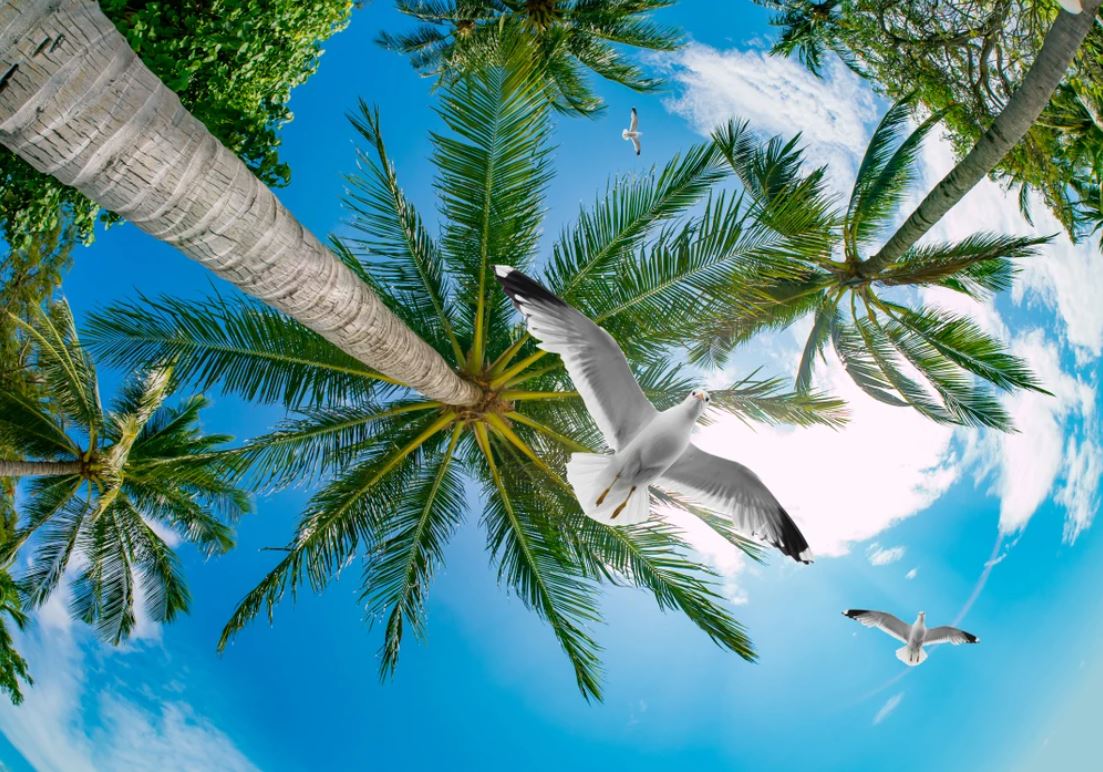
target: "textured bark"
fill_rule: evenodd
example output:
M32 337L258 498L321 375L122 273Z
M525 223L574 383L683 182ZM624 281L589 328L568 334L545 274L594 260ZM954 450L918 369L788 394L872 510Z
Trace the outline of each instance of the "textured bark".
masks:
M105 208L119 214L148 233L172 245L248 293L303 323L360 361L438 401L458 405L476 404L481 389L460 377L443 358L383 305L380 299L284 208L274 195L188 111L141 61L95 3L84 0L0 0L0 142L39 170L79 190Z
M1061 10L1046 36L1042 48L1019 88L1008 102L1005 108L965 158L952 169L927 196L916 210L876 254L863 264L863 273L872 275L897 259L911 247L982 179L994 169L1011 149L1020 141L1040 115L1063 78L1081 44L1094 25L1102 0L1084 0L1082 12L1074 15Z
M82 470L79 462L45 462L23 461L6 461L0 460L0 478L9 477L54 476L77 474Z

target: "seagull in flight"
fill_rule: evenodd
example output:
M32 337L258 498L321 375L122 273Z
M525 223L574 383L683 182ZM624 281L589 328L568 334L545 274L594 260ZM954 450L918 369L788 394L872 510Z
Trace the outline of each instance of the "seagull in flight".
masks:
M527 323L527 328L542 350L559 354L585 406L614 453L609 454L573 453L567 467L567 478L586 516L608 525L633 525L650 517L650 485L655 484L729 517L737 530L753 538L764 540L795 560L805 563L813 562L808 544L791 517L754 473L742 464L704 452L690 441L691 430L712 400L705 390L693 390L682 402L660 413L644 395L617 343L606 331L531 278L509 266L495 266L497 280Z
M909 666L913 667L922 663L928 656L923 647L929 645L948 643L959 645L964 643L973 644L979 643L979 638L972 634L950 626L942 626L931 628L925 627L925 612L920 611L914 623L909 625L893 615L883 612L858 609L852 609L842 612L846 616L868 627L875 627L906 644L896 651L896 657Z
M622 130L622 139L631 141L635 149L635 153L638 157L641 152L640 138L643 133L638 131L638 114L635 106L631 110L631 115L629 128Z

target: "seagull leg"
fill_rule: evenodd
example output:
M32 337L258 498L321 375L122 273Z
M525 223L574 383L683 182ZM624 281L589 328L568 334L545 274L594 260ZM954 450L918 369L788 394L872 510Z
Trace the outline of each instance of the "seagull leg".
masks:
M610 519L615 519L623 511L631 497L635 492L638 486L632 486L628 494L623 502L619 504L612 514Z
M596 506L600 507L604 501L611 489L619 479L620 475L619 472L610 484L599 496L596 501Z

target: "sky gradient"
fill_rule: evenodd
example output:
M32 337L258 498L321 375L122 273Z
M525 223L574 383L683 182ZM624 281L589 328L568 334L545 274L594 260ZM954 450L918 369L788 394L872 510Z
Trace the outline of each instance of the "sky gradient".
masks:
M181 549L193 599L191 614L168 627L148 624L123 650L105 647L52 600L19 642L37 682L20 708L0 703L0 765L12 769L562 769L886 769L968 768L1022 770L1081 767L1096 755L1091 718L1103 710L1102 614L1103 544L1093 524L1103 463L1098 390L1103 338L1099 247L1058 241L1025 268L1014 291L990 305L967 308L1030 361L1055 396L1015 395L1008 403L1023 432L1013 437L937 426L915 414L868 401L828 362L819 383L851 401L854 420L845 430L746 429L733 419L701 431L700 443L754 467L797 519L820 559L809 568L776 558L755 566L699 533L693 535L703 557L725 574L725 590L761 655L754 665L721 651L687 620L661 612L644 592L611 589L603 599L604 703L586 704L548 627L500 588L487 558L476 491L429 596L427 641L407 640L395 680L379 683L376 654L381 638L356 603L359 571L352 568L321 595L304 594L279 606L274 627L254 623L219 657L217 635L239 599L277 559L260 547L286 543L308 493L299 489L262 499L239 527L237 549L212 561ZM556 118L554 168L544 232L545 245L617 174L645 172L702 139L715 124L737 116L765 134L803 130L812 163L829 163L837 190L847 191L866 141L885 104L842 68L830 68L823 82L762 52L770 32L763 12L748 3L685 0L661 17L688 30L692 43L681 53L647 58L670 81L667 93L644 96L601 85L609 110L596 120ZM379 31L405 25L383 0L355 12L351 26L329 42L318 73L292 97L295 120L284 129L282 155L294 172L280 198L319 237L341 229L343 175L355 170L354 133L344 117L361 98L380 107L385 140L407 194L431 220L434 195L428 131L440 128L429 83L371 41ZM198 297L235 291L176 252L128 225L100 232L93 247L79 251L63 288L79 323L92 310L141 294ZM893 655L897 642L839 616L848 607L883 609L909 620L924 609L932 625L956 622L983 639L979 647L935 647L924 666L908 671ZM938 237L960 237L978 229L1029 232L1011 197L986 181L939 226ZM701 374L706 382L730 380L761 364L768 374L793 374L805 325L749 343L723 374ZM245 439L269 429L281 412L216 394L204 427ZM937 137L924 150L924 186L930 187L953 161ZM644 152L638 159L619 135L632 105L639 108ZM123 373L103 370L103 393L112 393ZM1052 218L1038 208L1035 228L1055 233ZM945 304L960 301L935 293L928 300Z

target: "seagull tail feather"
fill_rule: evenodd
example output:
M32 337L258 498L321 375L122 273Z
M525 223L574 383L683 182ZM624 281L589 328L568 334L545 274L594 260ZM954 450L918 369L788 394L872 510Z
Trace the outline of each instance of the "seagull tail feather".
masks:
M645 486L629 494L630 487L616 480L614 455L583 453L573 453L566 467L568 481L585 514L592 519L610 525L629 525L646 520L649 514L649 493Z
M920 648L916 651L911 650L907 645L896 650L896 657L902 662L910 667L914 667L924 662L928 655L924 649Z

